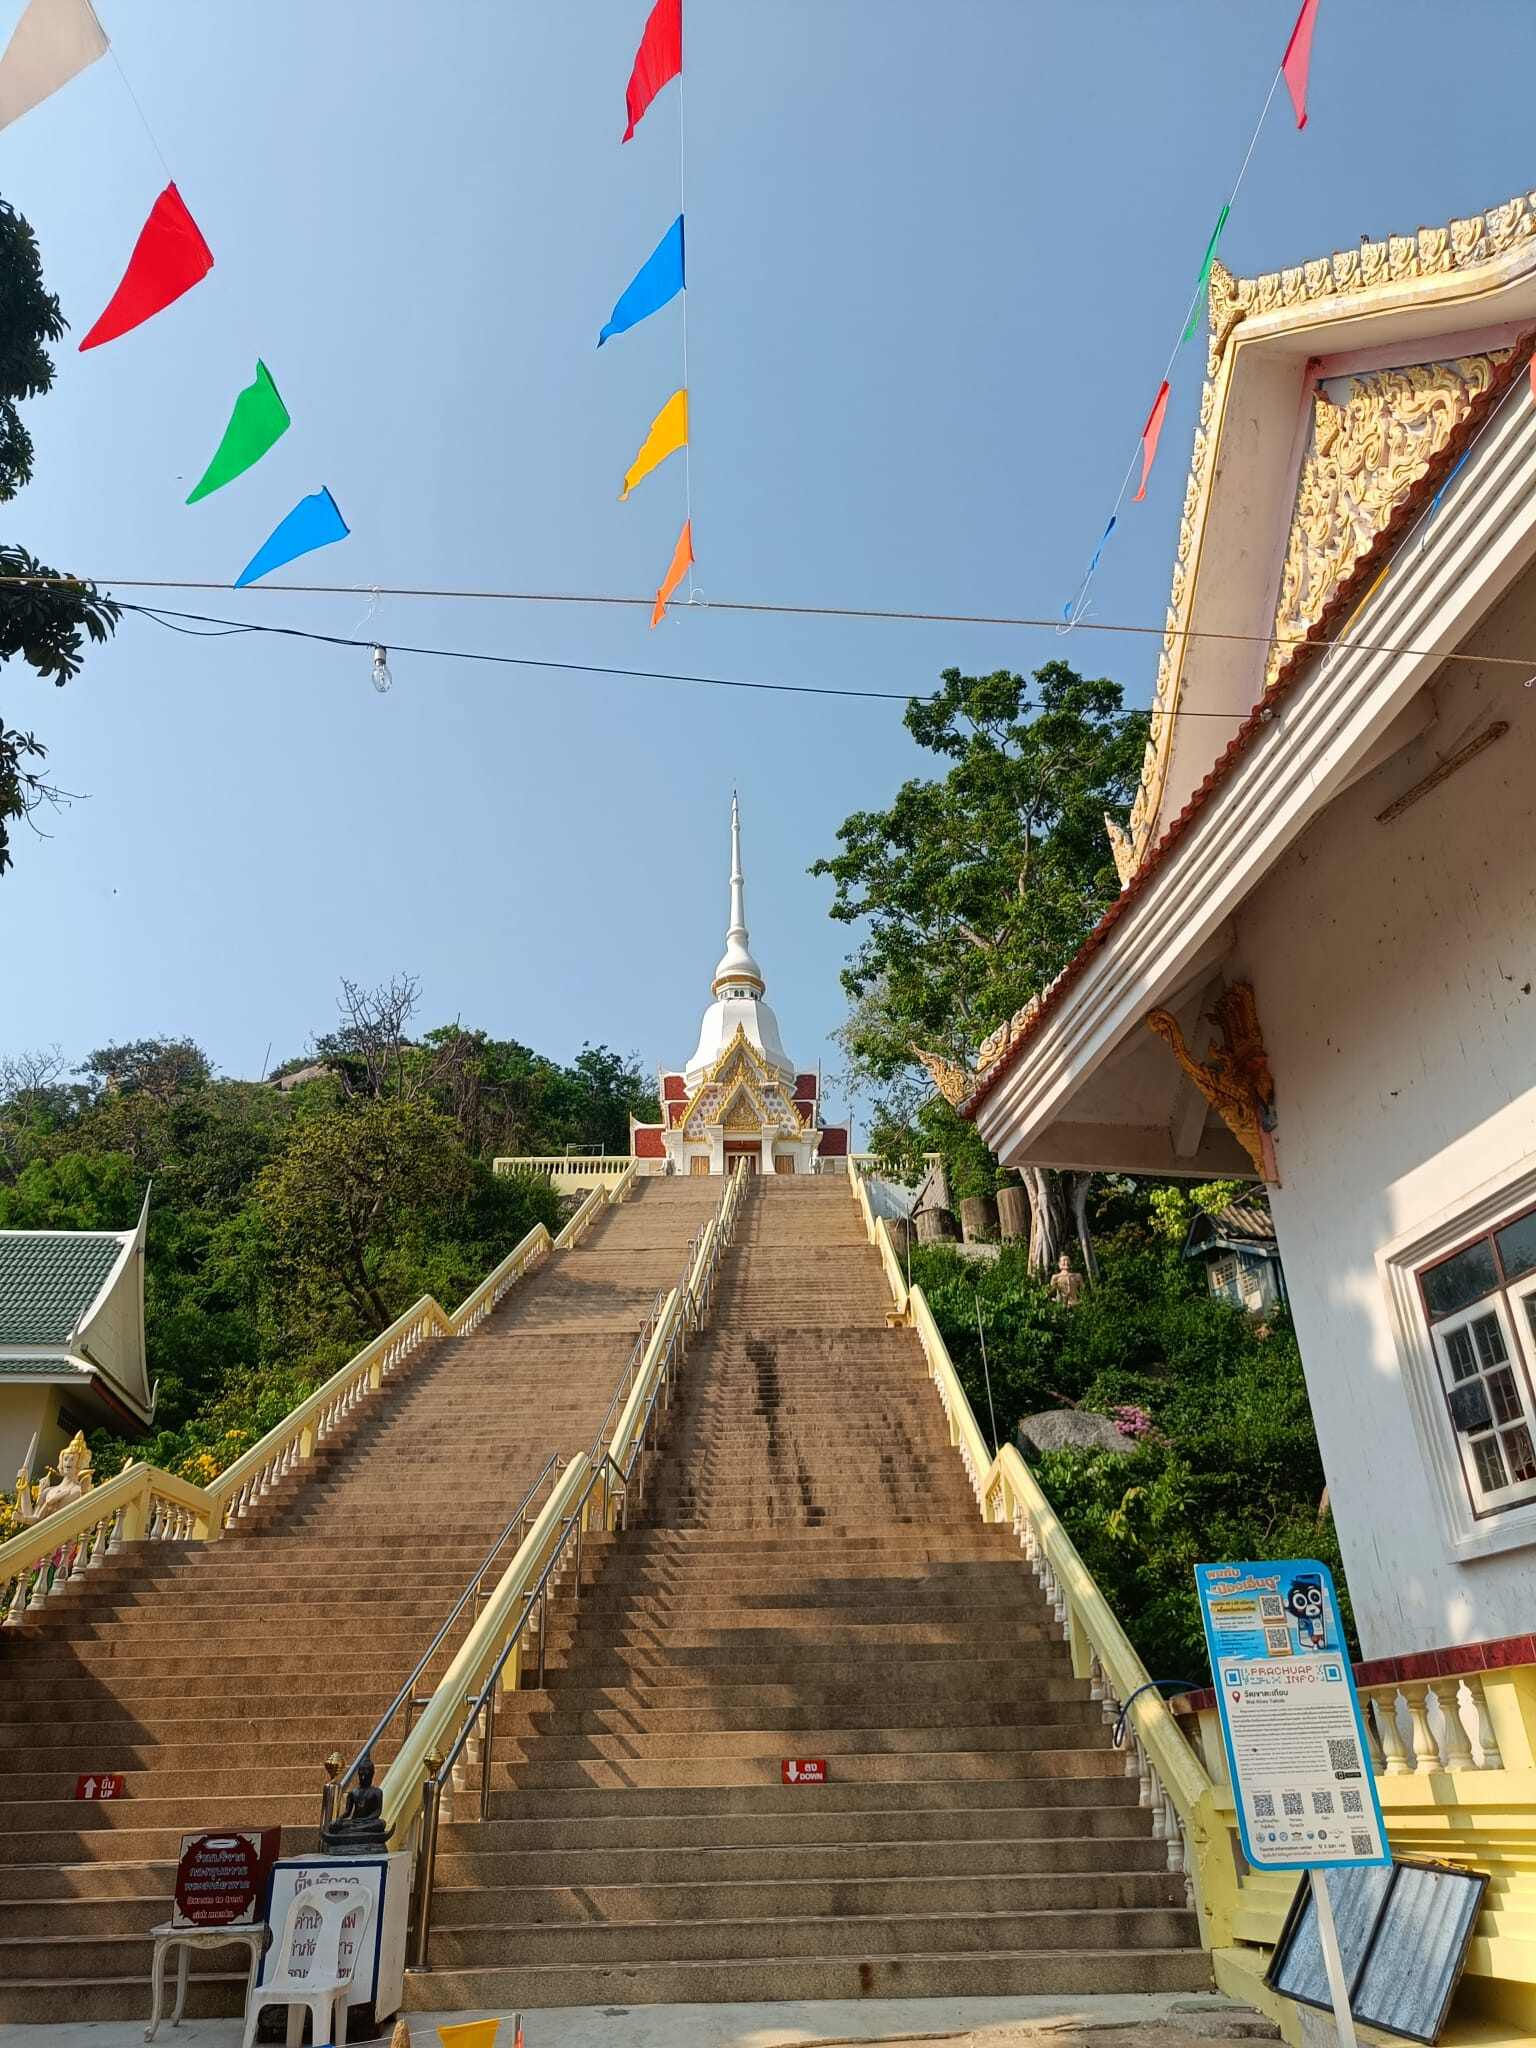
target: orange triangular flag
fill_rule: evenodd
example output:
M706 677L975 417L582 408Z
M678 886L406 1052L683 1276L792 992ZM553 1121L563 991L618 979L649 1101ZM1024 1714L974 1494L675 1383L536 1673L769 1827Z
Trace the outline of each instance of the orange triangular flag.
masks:
M657 593L651 619L652 629L660 623L664 615L667 603L694 562L691 538L691 518L684 523L668 570Z

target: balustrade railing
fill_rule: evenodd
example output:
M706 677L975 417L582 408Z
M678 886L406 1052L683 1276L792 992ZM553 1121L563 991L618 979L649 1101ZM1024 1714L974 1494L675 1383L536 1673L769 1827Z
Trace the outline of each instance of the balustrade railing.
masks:
M147 1464L136 1463L71 1506L56 1511L0 1544L0 1626L19 1629L88 1572L140 1541L215 1541L248 1517L293 1474L302 1473L320 1447L426 1343L437 1338L464 1336L476 1331L516 1284L555 1250L568 1248L590 1229L601 1207L624 1200L634 1186L634 1161L609 1186L597 1189L556 1238L537 1224L450 1315L432 1296L423 1296L205 1487Z
M649 1460L684 1361L690 1334L705 1323L715 1298L721 1261L733 1237L746 1185L745 1167L739 1164L727 1180L718 1211L690 1243L679 1285L662 1298L641 1334L639 1363L627 1367L589 1453L579 1455L557 1477L552 1492L381 1781L385 1820L416 1849L410 1955L412 1967L425 1967L430 1941L438 1835L442 1821L456 1819L455 1794L470 1791L469 1771L477 1771L475 1817L487 1818L491 1799L497 1699L521 1684L525 1660L537 1654L537 1683L544 1684L550 1600L569 1566L574 1568L573 1594L580 1596L582 1542L591 1531L627 1527L631 1504L643 1497Z
M548 1178L557 1183L575 1184L595 1181L612 1182L626 1175L636 1164L630 1155L597 1155L563 1154L552 1155L501 1156L493 1160L493 1172L500 1176L521 1174Z

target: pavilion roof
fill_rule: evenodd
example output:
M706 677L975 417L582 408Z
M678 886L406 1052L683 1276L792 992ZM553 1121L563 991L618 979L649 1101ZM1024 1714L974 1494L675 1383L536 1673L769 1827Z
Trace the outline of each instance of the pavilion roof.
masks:
M83 1321L136 1233L93 1231L0 1231L0 1345L66 1344Z

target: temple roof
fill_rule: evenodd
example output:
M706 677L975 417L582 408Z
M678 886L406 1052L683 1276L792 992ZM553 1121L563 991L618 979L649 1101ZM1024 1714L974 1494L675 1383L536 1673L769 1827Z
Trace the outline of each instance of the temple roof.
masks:
M84 1320L126 1249L133 1244L136 1232L24 1231L0 1231L0 1344L66 1344Z

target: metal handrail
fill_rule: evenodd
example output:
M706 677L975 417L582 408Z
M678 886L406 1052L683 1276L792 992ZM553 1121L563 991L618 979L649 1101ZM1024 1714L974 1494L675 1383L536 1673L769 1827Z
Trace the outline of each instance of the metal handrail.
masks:
M564 1457L553 1452L511 1517L469 1579L459 1597L394 1698L345 1770L322 1789L321 1826L331 1821L337 1800L350 1784L360 1764L392 1722L399 1709L409 1701L405 1729L408 1735L411 1723L410 1709L420 1703L412 1697L416 1683L471 1598L481 1596L485 1575L514 1531L525 1526L531 1502L547 1481L552 1469L563 1469Z
M634 1422L622 1465L602 1439L619 1404L616 1394L590 1456L590 1475L570 1511L560 1518L558 1535L534 1584L520 1595L523 1608L475 1695L467 1698L457 1733L442 1758L427 1758L431 1768L422 1783L417 1822L413 1909L409 1945L409 1967L427 1968L442 1798L451 1785L455 1767L478 1727L481 1744L478 1811L481 1822L489 1816L494 1760L496 1704L506 1667L531 1625L537 1628L539 1647L538 1684L542 1689L546 1678L549 1588L574 1540L574 1598L581 1595L581 1540L593 1494L602 1484L601 1527L612 1529L612 1502L618 1498L620 1528L627 1528L631 1494L644 1494L646 1460L660 1402L670 1399L676 1357L707 1312L745 1186L745 1168L737 1164L716 1213L690 1242L667 1338L647 1401ZM699 1290L692 1289L693 1269L711 1232L709 1255ZM655 1311L638 1350L642 1362L657 1334ZM635 1388L633 1363L626 1373L629 1395Z
M606 1434L633 1385L651 1337L654 1332L665 1296L659 1289L640 1328L630 1355L594 1437L590 1455L595 1464L604 1448Z

